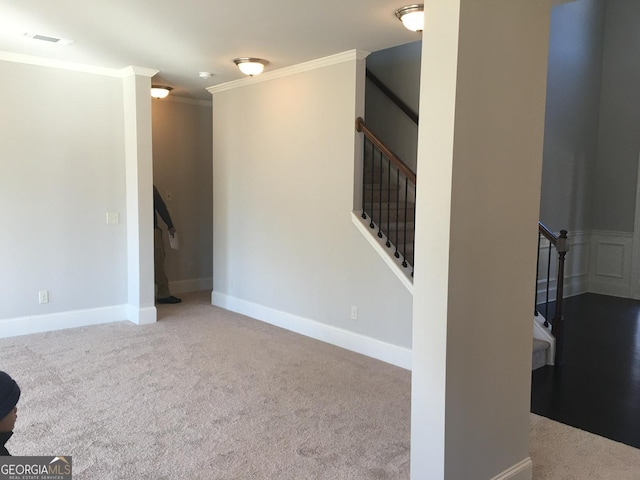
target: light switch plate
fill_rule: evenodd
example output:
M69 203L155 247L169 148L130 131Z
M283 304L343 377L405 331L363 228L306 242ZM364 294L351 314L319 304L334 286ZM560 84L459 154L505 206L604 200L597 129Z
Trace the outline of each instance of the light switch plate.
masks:
M119 222L119 216L118 212L107 212L106 215L106 220L107 224L118 224Z

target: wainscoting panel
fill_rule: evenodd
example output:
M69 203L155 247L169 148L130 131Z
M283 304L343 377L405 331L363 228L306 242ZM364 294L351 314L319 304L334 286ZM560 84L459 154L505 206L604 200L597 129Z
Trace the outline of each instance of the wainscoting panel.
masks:
M631 277L632 269L633 233L619 232L595 231L591 235L591 250L589 276L589 292L628 298L631 297Z

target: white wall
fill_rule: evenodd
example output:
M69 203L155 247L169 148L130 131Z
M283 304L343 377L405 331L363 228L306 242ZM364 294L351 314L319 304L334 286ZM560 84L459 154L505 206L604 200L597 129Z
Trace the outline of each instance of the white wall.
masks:
M366 345L380 351L397 348L406 361L411 343L411 295L371 248L352 222L354 179L355 117L362 114L364 92L355 86L364 83L364 61L353 59L350 53L344 59L322 59L312 65L274 71L253 79L245 79L220 88L213 87L213 189L214 241L213 245L214 303L250 314L343 346ZM351 320L351 306L358 306L358 320Z
M0 319L11 319L89 309L109 308L127 303L127 269L123 92L123 79L25 64L0 61L0 74L4 80L0 93L0 169L0 201L4 207L3 234L0 238L0 288L6 298L0 305ZM105 212L119 212L120 224L107 225ZM49 304L38 304L39 290L49 290Z
M169 249L167 236L165 232L166 252L165 265L172 293L212 288L212 128L211 104L204 102L197 102L171 97L161 100L153 100L153 170L154 182L164 199L178 233L180 250ZM166 233L166 226L158 216L159 225Z
M569 232L592 229L593 191L596 173L596 164L600 100L604 22L604 2L600 0L580 0L552 8L550 34L543 170L540 220L555 232L565 228Z
M365 123L409 166L416 172L418 126L369 80L367 80L366 89ZM367 68L373 72L380 80L417 113L419 108L420 74L420 67L422 42L418 41L372 53L367 59Z

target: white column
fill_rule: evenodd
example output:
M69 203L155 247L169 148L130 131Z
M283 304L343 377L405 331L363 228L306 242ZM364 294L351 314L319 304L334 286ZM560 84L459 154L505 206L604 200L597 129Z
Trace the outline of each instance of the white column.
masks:
M541 0L433 0L425 4L426 23L423 38L419 136L414 297L411 479L531 479L531 463L528 452L532 322L532 309L535 287L537 223L539 210L550 5Z
M154 269L153 256L153 189L151 98L150 94L151 78L158 71L139 67L128 67L124 73L124 102L125 124L127 220L128 278L128 319L138 324L147 324L156 322Z

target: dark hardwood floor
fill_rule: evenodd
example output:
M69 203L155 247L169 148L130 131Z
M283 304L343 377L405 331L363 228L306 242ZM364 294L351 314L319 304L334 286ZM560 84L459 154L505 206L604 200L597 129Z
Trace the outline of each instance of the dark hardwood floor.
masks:
M531 412L635 447L640 449L640 301L588 293L566 299L564 306L565 332L565 365L558 368L546 366L532 372Z

